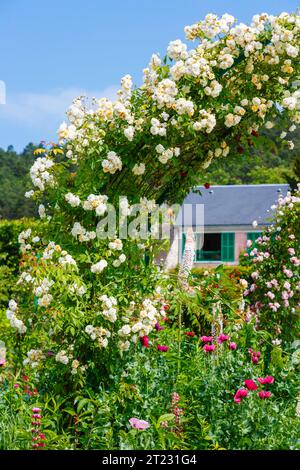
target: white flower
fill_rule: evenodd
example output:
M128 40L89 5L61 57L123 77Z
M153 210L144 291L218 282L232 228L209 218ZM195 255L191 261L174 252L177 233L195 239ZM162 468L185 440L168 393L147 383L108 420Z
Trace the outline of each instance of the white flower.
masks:
M178 39L179 40L171 41L169 44L167 51L168 56L172 59L176 59L177 60L181 59L185 59L188 57L187 50L187 45L183 43L182 42L182 41Z
M90 335L94 331L94 327L91 325L87 325L85 328L85 332Z
M103 160L102 163L103 170L105 173L109 173L113 174L117 171L120 171L122 168L122 162L118 155L114 151L110 151L107 155L107 159Z
M228 54L224 54L221 56L221 60L219 64L219 67L223 69L226 69L232 66L234 62L232 55Z
M194 113L194 104L191 100L187 100L183 98L179 98L176 102L176 110L179 115L186 114L190 115L191 117Z
M299 48L291 45L292 44L288 44L286 47L286 52L288 56L295 58L298 56L299 52Z
M40 204L38 208L38 212L41 219L46 217L46 215L45 206L42 204Z
M144 174L145 170L145 164L143 163L139 163L141 164L135 164L132 170L133 173L138 176Z
M122 250L123 246L123 244L121 240L119 239L118 239L114 240L115 241L109 243L109 248L113 250Z
M177 95L178 91L177 87L175 82L167 78L168 79L164 79L160 82L158 84L153 94L153 99L158 102L159 107L161 107L165 105L169 106L173 104L175 100L175 96Z
M258 225L258 223L255 219L252 223L252 225L255 229Z
M77 196L76 196L70 192L65 195L65 200L73 207L78 207L80 204L80 198Z
M118 344L118 346L121 352L122 351L128 351L130 347L130 343L129 341L121 342L121 340Z
M30 190L30 191L25 192L25 198L31 198L34 194L34 190Z
M130 141L132 141L134 137L135 129L133 126L130 126L124 130L124 134L126 138Z
M55 357L56 362L59 362L65 365L68 364L69 360L68 356L67 356L65 351L61 351L57 353Z
M239 115L235 115L231 113L229 113L225 118L225 126L227 127L231 127L236 125L240 122L241 118L241 116Z
M119 261L122 263L124 263L126 259L126 255L125 254L121 254L119 257Z
M91 272L96 273L101 273L107 266L107 261L105 260L100 260L99 262L91 266Z
M131 329L129 325L128 326L127 324L123 326L118 332L119 335L122 336L127 336L131 333Z
M38 157L35 161L30 170L30 175L33 185L37 187L42 191L44 191L46 185L53 186L54 182L53 174L50 174L48 170L53 167L54 163L50 158L46 157Z
M107 210L107 204L108 197L105 195L98 195L90 194L87 199L87 200L83 202L82 206L84 210L88 211L93 210L95 210L96 214L99 216L103 215Z

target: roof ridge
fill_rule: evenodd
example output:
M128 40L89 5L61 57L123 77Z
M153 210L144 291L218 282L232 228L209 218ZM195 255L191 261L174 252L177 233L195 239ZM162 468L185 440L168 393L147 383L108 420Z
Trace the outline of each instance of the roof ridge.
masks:
M287 183L278 183L276 184L241 184L233 185L235 184L227 185L210 185L210 188L206 188L208 189L212 188L216 188L221 187L221 188L238 187L289 187L289 184ZM198 185L193 188L194 189L206 189L204 186L200 185Z

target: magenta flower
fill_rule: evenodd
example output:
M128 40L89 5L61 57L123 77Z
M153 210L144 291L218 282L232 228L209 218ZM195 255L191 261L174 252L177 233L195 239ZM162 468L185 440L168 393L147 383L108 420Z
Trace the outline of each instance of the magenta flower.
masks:
M235 404L236 403L240 403L244 397L245 398L248 394L248 390L244 389L238 389L234 397Z
M244 382L245 385L247 389L253 391L257 389L258 387L258 385L251 379L246 379Z
M150 427L150 425L147 421L136 419L138 418L131 418L130 417L129 422L132 428L140 430L144 430Z
M201 339L201 341L205 343L210 342L214 339L213 338L212 336L203 336L199 339Z
M237 348L237 344L234 342L230 342L229 345L229 349L234 350L238 349Z
M164 327L160 326L158 321L155 325L156 332L157 331L165 330L164 329Z
M259 395L260 399L265 399L270 397L271 396L271 392L270 391L266 391L262 390L263 391L260 391L258 395Z
M274 381L275 380L274 377L270 376L266 376L265 378L257 378L258 382L263 385L266 384L272 384Z
M168 346L161 345L157 345L157 350L162 352L166 352L170 349L169 348Z
M226 335L222 333L222 334L218 336L217 341L220 345L221 344L229 339L229 336Z
M211 352L215 350L215 345L211 345L205 344L203 347L203 349L206 353Z

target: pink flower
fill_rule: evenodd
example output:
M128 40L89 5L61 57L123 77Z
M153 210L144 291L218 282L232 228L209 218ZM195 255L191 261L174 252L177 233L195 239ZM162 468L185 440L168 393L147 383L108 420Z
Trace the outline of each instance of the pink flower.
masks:
M39 413L41 410L42 409L38 407L34 407L33 409L32 407L32 412L35 413Z
M259 395L260 399L265 399L270 397L271 396L271 392L270 391L266 391L262 390L263 391L260 391L258 395Z
M289 278L293 277L293 272L291 270L284 268L283 271L284 274Z
M272 384L274 381L275 380L274 377L270 376L266 376L265 378L257 378L258 382L263 385L266 384Z
M296 255L295 254L295 250L292 248L288 248L288 253L292 256Z
M140 339L142 346L147 347L145 348L149 348L149 340L148 336L144 336L140 338Z
M247 389L253 391L257 389L258 387L258 385L251 379L246 379L244 382L245 385Z
M257 364L259 359L257 358L259 357L253 356L252 357L252 362L253 364Z
M203 349L206 353L211 352L215 350L215 345L211 345L205 344L203 347Z
M17 383L15 385L14 383L14 388L17 389L21 386Z
M240 403L244 397L245 398L248 394L248 390L244 389L238 389L234 397L234 401L237 403Z
M180 397L178 393L174 392L172 393L171 404L173 405L178 402L180 401Z
M201 341L207 343L207 342L211 342L213 339L213 337L211 336L203 336L199 339L201 339Z
M157 345L157 350L163 352L167 352L169 349L169 347L164 345Z
M144 430L150 427L150 425L147 421L136 419L138 418L133 418L129 419L129 422L132 427L132 428L140 430Z
M237 344L234 342L230 342L229 345L229 349L234 350L238 349L237 348Z
M3 359L1 359L0 362L0 367L4 366L6 361Z
M229 336L226 335L222 333L219 337L218 335L217 341L220 345L221 344L229 339Z

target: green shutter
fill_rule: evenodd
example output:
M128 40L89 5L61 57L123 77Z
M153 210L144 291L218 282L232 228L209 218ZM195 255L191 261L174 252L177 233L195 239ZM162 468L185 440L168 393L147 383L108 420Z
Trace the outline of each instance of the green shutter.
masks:
M182 256L184 253L186 239L186 235L184 232L182 235Z
M225 262L229 262L234 261L235 245L235 233L222 233L221 244L221 260Z
M246 252L249 254L253 248L253 246L258 238L261 236L262 236L262 232L248 232L247 235L247 241L250 240L252 241L252 243L251 247L247 247Z
M262 234L262 232L248 232L247 235L247 240L252 240L250 241L255 242L257 238L259 238Z

